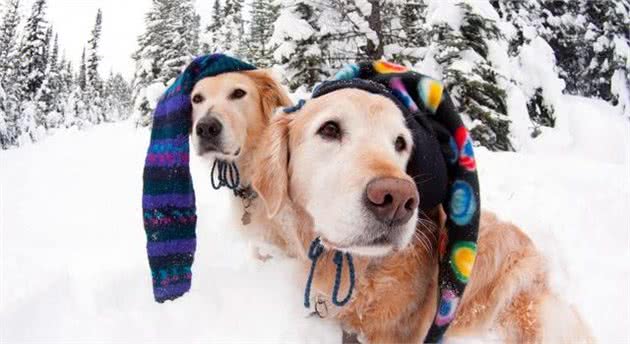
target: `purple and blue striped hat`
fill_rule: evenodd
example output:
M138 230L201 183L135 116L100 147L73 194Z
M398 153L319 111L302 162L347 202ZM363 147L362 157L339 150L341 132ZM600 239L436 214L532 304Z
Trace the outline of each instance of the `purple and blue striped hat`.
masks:
M157 302L176 299L191 289L192 268L196 246L196 215L195 196L189 166L189 135L192 125L192 107L190 95L195 84L202 79L224 73L257 69L252 65L222 54L212 54L196 58L166 91L159 101L153 116L153 126L143 174L143 197L142 201L144 226L147 237L147 253L152 275L154 297Z

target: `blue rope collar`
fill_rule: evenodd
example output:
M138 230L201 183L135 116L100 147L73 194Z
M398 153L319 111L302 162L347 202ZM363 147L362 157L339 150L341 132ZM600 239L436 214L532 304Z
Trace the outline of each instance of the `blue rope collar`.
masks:
M232 190L234 190L238 188L240 184L240 174L238 168L234 162L227 162L219 159L215 159L211 172L211 183L213 188L217 190L224 186Z
M336 266L336 271L332 294L332 303L337 306L345 306L351 299L355 284L355 271L353 261L351 254L339 251L335 251L333 261ZM304 305L306 308L310 308L310 297L315 269L318 261L324 251L324 247L319 237L316 237L311 244L308 253L308 257L312 262L305 289L304 300ZM344 255L348 264L350 283L346 297L342 300L338 300L339 289L341 284L341 280L343 268L343 261Z

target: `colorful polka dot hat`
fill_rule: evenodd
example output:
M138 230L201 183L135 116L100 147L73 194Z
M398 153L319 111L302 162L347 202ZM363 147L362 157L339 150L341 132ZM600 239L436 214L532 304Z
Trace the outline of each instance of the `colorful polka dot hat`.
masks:
M344 88L358 88L390 98L402 109L414 137L414 151L407 167L407 173L422 178L415 178L420 196L420 209L430 209L441 203L447 213L446 234L439 237L438 250L440 255L438 284L440 292L436 316L425 338L425 342L439 342L454 318L462 295L467 284L476 258L480 210L479 187L472 140L442 83L424 75L409 70L405 67L383 61L350 64L336 74L335 80L322 83L314 92L313 98Z
M144 226L147 238L147 252L153 280L153 291L155 300L160 303L180 297L190 289L192 276L191 268L193 263L196 246L196 217L195 195L189 167L189 135L192 125L192 107L190 95L195 84L202 79L224 73L257 69L251 65L234 58L220 54L212 54L196 58L166 91L160 99L153 116L153 126L143 174L143 197L142 201Z

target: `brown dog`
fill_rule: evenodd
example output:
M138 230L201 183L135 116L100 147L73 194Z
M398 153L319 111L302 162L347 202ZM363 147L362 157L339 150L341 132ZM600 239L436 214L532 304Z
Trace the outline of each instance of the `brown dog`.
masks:
M275 243L282 244L282 240L266 234L273 234L273 232L259 230L268 220L263 216L257 216L257 202L248 191L254 168L252 164L255 151L260 148L260 141L263 131L269 124L276 108L290 106L291 102L281 85L265 70L232 72L202 79L195 86L191 94L193 108L192 117L193 122L191 135L195 153L212 164L216 158L230 163L234 162L238 169L240 177L240 185L239 190L243 191L240 198L234 197L235 214L244 225L250 232Z
M277 117L264 134L253 183L272 218L279 219L268 229L298 247L289 247L303 259L306 272L310 264L305 252L310 242L318 235L327 247L354 253L357 280L355 294L345 307L334 307L330 302L335 269L329 248L321 259L314 276L313 286L320 314L339 319L345 331L357 333L362 341L378 343L401 343L422 341L436 314L437 300L437 238L444 229L445 215L440 206L426 213L417 214L418 194L412 180L405 172L411 149L411 136L399 108L388 98L355 89L343 89L311 100L297 113ZM492 329L501 335L503 342L591 342L591 335L576 311L554 296L548 289L545 262L528 237L515 226L498 221L494 215L484 212L481 219L478 257L454 322L447 332L447 338L466 335L483 335ZM391 197L392 210L374 207L375 200L385 193ZM340 290L348 290L348 273L345 269ZM392 220L384 226L384 213Z

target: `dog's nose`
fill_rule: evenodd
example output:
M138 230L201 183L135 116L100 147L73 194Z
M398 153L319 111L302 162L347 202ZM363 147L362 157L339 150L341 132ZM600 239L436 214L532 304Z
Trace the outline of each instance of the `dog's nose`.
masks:
M404 224L410 219L418 205L419 196L414 183L404 179L386 177L388 178L377 178L368 183L366 190L366 206L376 217L380 221L391 225Z
M198 122L196 126L196 133L200 138L205 139L212 139L216 137L221 133L223 126L219 120L214 117L205 117Z

